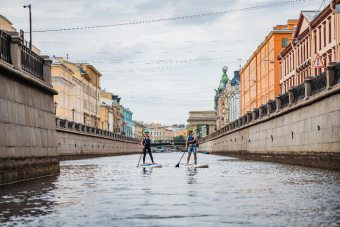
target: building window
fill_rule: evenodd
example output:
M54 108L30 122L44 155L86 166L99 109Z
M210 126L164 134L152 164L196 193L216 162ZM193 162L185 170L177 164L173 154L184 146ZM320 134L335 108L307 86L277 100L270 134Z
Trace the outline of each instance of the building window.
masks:
M319 28L319 50L321 50L321 43L322 45L321 40L321 28Z
M317 36L315 31L314 36L314 54L318 53L317 52Z
M329 43L331 43L331 20L329 20Z
M284 47L288 46L288 38L282 38L282 47Z
M324 46L326 46L326 23L324 26Z

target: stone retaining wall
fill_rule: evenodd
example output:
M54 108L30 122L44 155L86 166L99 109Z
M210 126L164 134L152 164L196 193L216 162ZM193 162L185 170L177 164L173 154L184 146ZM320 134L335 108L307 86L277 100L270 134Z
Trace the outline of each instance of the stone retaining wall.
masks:
M214 153L220 153L232 156L260 160L264 160L281 162L334 169L340 170L340 83L332 88L317 95L308 97L308 98L279 111L271 114L266 117L231 130L225 131L214 137L204 140L200 145L200 151L208 151Z
M60 156L78 156L80 157L85 155L92 156L100 156L122 154L128 154L137 153L141 152L141 147L140 143L117 139L93 134L94 135L78 132L76 132L69 130L57 128L57 142L58 152Z
M53 95L58 93L48 85L49 84L41 80L37 79L20 69L15 68L11 65L0 61L0 184L10 182L59 173L59 166L57 144L55 139L56 135L55 126L55 118L53 106Z

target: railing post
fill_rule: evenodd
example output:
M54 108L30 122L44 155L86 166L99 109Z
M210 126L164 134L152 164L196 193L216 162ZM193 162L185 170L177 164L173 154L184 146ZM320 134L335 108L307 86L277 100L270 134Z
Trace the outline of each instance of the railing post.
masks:
M254 108L252 112L252 118L254 122L256 119L256 108Z
M263 106L265 105L261 105L259 108L259 119L263 117Z
M65 119L65 128L68 129L68 121L69 120Z
M52 87L52 82L51 71L51 67L52 61L53 60L49 59L49 56L43 55L44 56L40 56L44 59L43 70L43 76L44 82L48 85Z
M12 64L16 70L22 71L21 55L21 51L20 44L22 44L22 39L17 32L6 32L11 36L10 51L10 52Z
M305 84L305 97L307 101L311 95L311 84L310 77L307 77L304 82Z
M279 111L281 107L281 102L280 95L281 94L277 95L276 100L276 112L278 112Z
M59 127L60 127L60 118L56 117L56 126Z
M289 94L288 92L289 98L289 106L293 106L292 105L294 102L294 88L296 87L292 87L288 90Z
M252 113L253 112L247 111L247 124L251 123L250 122L250 116Z
M268 115L267 113L268 117L272 112L271 103L273 100L269 100L266 105L267 105L267 109Z
M334 84L334 68L337 63L335 62L330 62L326 68L325 71L326 69L326 89L329 90L331 89Z
M242 122L242 118L241 116L238 120L238 125L240 128L242 124L243 126Z

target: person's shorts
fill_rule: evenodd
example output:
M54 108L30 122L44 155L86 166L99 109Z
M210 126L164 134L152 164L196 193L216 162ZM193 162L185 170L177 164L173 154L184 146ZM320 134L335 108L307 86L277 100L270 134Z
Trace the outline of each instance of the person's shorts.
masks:
M197 147L195 146L189 146L188 149L188 153L192 153L196 154L197 152Z

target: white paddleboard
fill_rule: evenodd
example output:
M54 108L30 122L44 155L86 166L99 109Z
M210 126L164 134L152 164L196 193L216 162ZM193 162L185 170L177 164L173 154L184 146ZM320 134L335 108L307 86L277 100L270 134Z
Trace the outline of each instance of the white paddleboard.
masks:
M142 164L137 167L142 168L162 168L162 165L157 163L153 164L151 163L145 163L147 164Z
M180 167L185 168L209 168L209 165L207 164L195 164L197 165L193 164L186 165L182 163L181 162Z

